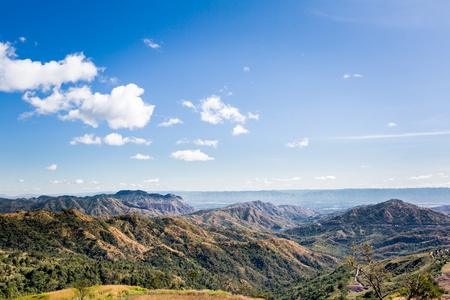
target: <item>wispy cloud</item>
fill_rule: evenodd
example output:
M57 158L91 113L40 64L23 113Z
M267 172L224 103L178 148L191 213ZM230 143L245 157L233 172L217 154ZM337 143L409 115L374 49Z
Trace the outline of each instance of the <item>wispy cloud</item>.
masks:
M195 105L190 101L182 100L182 105L186 107L194 109L196 111L197 109Z
M410 180L416 180L429 179L433 177L433 174L429 174L427 175L422 175L411 177L410 176Z
M144 44L153 49L158 49L162 46L152 41L151 39L146 38L142 40L144 43Z
M156 179L149 179L143 181L146 183L159 183L160 179L158 178L154 178Z
M169 121L160 123L160 124L157 125L160 127L168 127L172 126L176 124L183 124L183 121L177 118L171 118Z
M214 160L214 158L209 156L198 149L196 150L182 150L171 153L171 157L175 159L182 160L187 162L200 161L207 161Z
M144 160L150 160L154 158L149 155L144 155L139 153L130 157L131 159Z
M58 167L57 164L53 164L45 168L48 170L51 171L55 171L57 168Z
M363 76L364 75L358 74L352 74L354 75L348 74L344 74L343 77L343 79L356 78L362 78Z
M89 145L100 145L102 142L100 137L94 137L94 134L85 134L84 136L76 137L69 143L72 145L76 145L79 143Z
M301 148L305 147L309 145L309 141L308 138L304 138L303 140L298 142L296 141L286 143L285 146L289 148L294 148L296 147Z
M327 175L329 176L320 176L314 177L314 179L319 180L332 180L336 179L336 177L332 175Z
M293 177L291 178L275 178L271 179L274 181L285 182L298 181L303 179L300 177Z
M251 69L247 66L244 66L243 69L244 72L249 72L250 70Z
M386 125L389 127L396 127L399 125L395 124L397 123L391 122Z
M26 40L26 38L24 37L19 37L19 39L21 42L25 42Z
M412 133L396 134L388 134L372 135L358 136L338 137L330 138L328 139L343 140L355 140L374 139L395 138L409 137L426 136L446 135L450 135L450 131L437 131L433 132Z

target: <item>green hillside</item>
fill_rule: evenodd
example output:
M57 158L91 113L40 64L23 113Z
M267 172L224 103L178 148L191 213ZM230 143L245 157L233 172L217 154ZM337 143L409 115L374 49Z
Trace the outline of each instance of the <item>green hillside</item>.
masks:
M77 281L80 274L96 284L107 284L111 283L138 285L148 288L163 287L183 287L221 289L231 292L252 295L263 293L281 294L285 288L305 276L310 275L321 269L328 269L338 263L332 256L315 253L289 240L248 230L209 230L195 226L180 218L161 218L153 220L138 215L123 215L104 220L83 214L73 209L66 209L59 212L40 210L0 215L0 249L5 250L4 258L9 266L0 273L3 278L11 278L0 289L5 294L12 292L16 294L46 292L50 285L54 289L65 287ZM51 258L40 255L32 259L37 253L48 253Z

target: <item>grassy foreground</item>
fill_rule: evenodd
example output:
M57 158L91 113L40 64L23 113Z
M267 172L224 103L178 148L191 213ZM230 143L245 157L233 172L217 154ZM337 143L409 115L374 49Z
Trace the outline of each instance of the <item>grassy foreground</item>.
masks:
M161 289L157 290L150 290L135 286L115 285L103 285L88 287L83 289L83 299L119 299L142 300L161 300L168 299L181 300L196 299L205 300L209 299L216 300L256 300L256 298L251 298L239 295L233 295L230 293L222 291L202 290L165 290ZM24 296L16 299L17 300L53 300L62 299L71 300L80 299L80 293L78 289L73 288L41 294Z

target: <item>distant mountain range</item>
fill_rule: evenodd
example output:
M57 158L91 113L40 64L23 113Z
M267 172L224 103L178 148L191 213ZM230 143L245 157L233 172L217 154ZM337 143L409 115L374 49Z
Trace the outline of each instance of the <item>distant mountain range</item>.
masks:
M186 203L181 197L171 194L164 195L156 194L152 194L142 191L131 191L125 190L120 191L115 194L104 194L84 197L66 196L50 197L52 196L41 196L37 198L23 199L10 199L0 198L0 213L7 213L14 212L18 210L30 210L43 209L53 211L59 211L66 208L73 208L85 214L95 216L103 216L101 215L111 216L125 214L129 213L152 217L167 215L179 215L189 213L196 210Z
M369 189L348 189L326 190L295 190L241 191L215 192L189 192L179 191L175 193L180 196L191 205L199 209L207 209L227 206L239 202L249 202L259 200L266 202L270 202L276 205L282 205L289 204L321 210L327 210L332 211L350 208L359 205L378 203L390 199L401 199L406 202L426 207L435 207L447 204L450 198L450 188L420 188L378 189L367 188Z

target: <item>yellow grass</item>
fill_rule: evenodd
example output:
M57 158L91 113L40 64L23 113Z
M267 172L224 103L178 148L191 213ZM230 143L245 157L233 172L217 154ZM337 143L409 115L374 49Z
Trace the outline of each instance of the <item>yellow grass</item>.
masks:
M444 265L441 271L443 273L450 273L450 263L448 263Z
M16 299L19 300L47 300L68 299L73 299L80 296L78 290L74 289L66 289L64 290L56 291L43 294L36 295L24 296Z
M95 286L89 287L83 290L83 299L106 299L155 300L172 300L195 300L256 300L256 298L250 298L239 295L233 295L230 293L222 291L202 290L150 290L135 286L115 285L105 285L101 286ZM56 299L77 300L81 299L78 289L64 289L66 290L57 291L43 294L26 296L15 299L17 300L58 300Z

